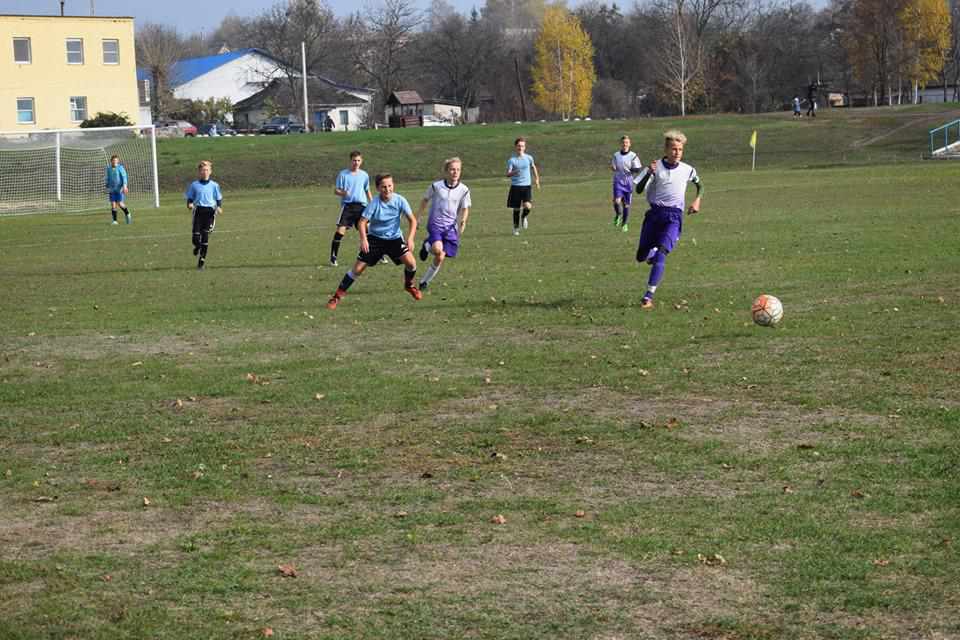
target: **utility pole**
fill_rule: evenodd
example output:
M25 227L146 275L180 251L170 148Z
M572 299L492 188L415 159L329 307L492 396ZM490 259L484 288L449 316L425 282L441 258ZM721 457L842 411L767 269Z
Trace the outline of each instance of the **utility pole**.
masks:
M62 18L65 14L65 10L64 6L65 4L65 0L60 0L60 9L61 13L60 14Z

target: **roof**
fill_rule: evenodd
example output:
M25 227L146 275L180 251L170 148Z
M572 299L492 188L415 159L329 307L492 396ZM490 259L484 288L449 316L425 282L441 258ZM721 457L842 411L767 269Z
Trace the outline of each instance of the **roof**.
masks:
M358 87L339 82L320 74L310 74L311 76L320 80L338 89L350 92L356 92L375 93L374 89L366 87Z
M423 100L416 91L396 91L391 94L386 104L395 104L406 105L423 104Z
M79 18L84 19L113 20L113 19L134 20L133 16L106 16L96 15L92 16L88 15L67 15L63 16L56 14L0 14L0 18L12 17L17 18L38 18L75 19Z
M308 96L309 104L313 106L332 106L363 105L368 104L363 100L358 98L345 90L333 85L325 78L309 77L308 82ZM292 101L289 82L279 79L274 79L261 91L233 105L234 110L243 111L260 107L268 98L272 98L287 102Z
M244 48L217 55L183 59L173 65L171 76L171 85L175 87L187 83L228 63L252 53L268 58L281 66L288 66L264 50L256 48Z

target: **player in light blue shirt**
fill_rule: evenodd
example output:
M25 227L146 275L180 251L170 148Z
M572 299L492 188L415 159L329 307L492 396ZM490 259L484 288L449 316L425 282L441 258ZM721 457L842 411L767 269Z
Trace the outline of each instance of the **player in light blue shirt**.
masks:
M515 140L515 155L508 158L506 175L511 179L511 185L507 200L507 207L513 210L513 235L519 235L521 228L528 229L528 217L532 207L532 195L531 174L537 188L540 189L540 176L533 156L525 153L526 145L526 138L520 137Z
M338 253L342 239L349 227L356 227L365 208L372 198L368 173L360 168L363 161L360 151L353 151L350 155L350 168L342 170L336 178L334 193L340 197L341 208L331 246L330 266L337 266Z
M394 181L390 174L377 175L375 182L379 195L368 204L363 213L358 226L360 238L360 252L352 270L346 274L327 304L328 309L334 310L355 281L369 266L375 266L384 255L395 263L404 265L404 289L417 301L423 296L415 285L416 261L409 248L413 244L417 228L417 220L406 198L394 192ZM409 230L406 240L401 233L400 220L405 216L409 220Z
M120 162L119 155L113 155L110 159L110 165L106 168L105 183L105 187L108 191L113 225L118 224L117 219L117 208L121 209L125 215L125 220L128 225L132 222L132 217L130 212L125 203L125 196L128 192L128 176L124 166Z
M205 267L209 241L209 235L214 231L216 215L222 214L222 195L219 185L211 179L213 164L205 159L198 164L198 179L189 186L185 194L187 202L187 208L193 213L192 231L193 255L199 256L197 268L202 271Z

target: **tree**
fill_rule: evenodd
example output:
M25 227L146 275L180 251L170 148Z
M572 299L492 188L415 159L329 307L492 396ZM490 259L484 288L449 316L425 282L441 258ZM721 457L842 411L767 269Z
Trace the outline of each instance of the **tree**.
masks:
M903 4L902 0L853 0L851 16L851 29L848 35L847 47L857 78L873 92L875 105L886 99L890 99L892 74L896 67L896 59L899 27L898 16Z
M943 0L907 0L898 16L903 36L904 56L907 76L913 81L913 103L918 101L919 87L938 77L945 66L951 43L951 18L949 9Z
M456 99L463 109L476 105L484 73L500 48L501 37L500 33L484 27L476 13L468 20L456 13L448 13L439 19L434 12L433 28L423 35L421 53L418 57L427 76L433 80L431 89L437 95Z
M146 22L138 31L136 37L136 58L137 66L148 69L151 75L151 103L153 119L159 119L165 112L166 106L172 98L170 93L171 71L174 64L181 59L183 50L182 41L176 29L162 25Z
M132 126L134 123L130 119L126 113L104 112L98 112L94 117L81 121L80 128L98 128L103 127Z
M661 16L663 27L663 39L660 45L657 66L658 86L679 109L681 117L686 115L687 107L703 90L703 51L694 20L687 10L686 0L671 0L670 4L666 5Z
M307 75L321 73L330 63L330 59L340 46L341 36L338 23L330 7L322 0L288 0L275 5L249 23L246 28L246 45L262 48L276 58L275 64L261 73L263 85L278 77L286 83L293 104L283 105L289 111L298 112L302 109L301 42L305 46Z
M536 60L532 71L534 102L541 108L564 118L589 114L592 100L592 91L596 76L593 61L594 50L590 39L575 16L571 15L562 5L551 5L545 9L542 28L535 42Z
M384 0L383 5L372 11L364 18L357 14L351 17L349 27L351 48L354 64L366 79L372 82L377 91L375 113L380 114L387 98L407 80L406 74L412 65L410 49L414 39L416 28L421 24L423 17L412 0Z

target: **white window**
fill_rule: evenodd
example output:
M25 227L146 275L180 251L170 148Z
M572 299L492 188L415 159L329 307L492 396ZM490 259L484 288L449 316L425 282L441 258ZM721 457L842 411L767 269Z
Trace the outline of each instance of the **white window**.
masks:
M17 110L17 120L18 124L35 124L35 113L34 98L30 97L31 98L17 98L16 102Z
M70 107L71 121L76 122L81 122L87 119L87 98L84 96L75 96L70 98Z
M116 65L120 62L119 40L113 39L104 39L102 43L103 51L103 64Z
M31 43L30 38L24 37L13 37L14 58L14 62L20 64L32 64Z
M79 38L68 38L66 42L67 64L84 64L83 47L83 40Z
M340 110L339 113L340 125L345 128L349 126L349 110Z

